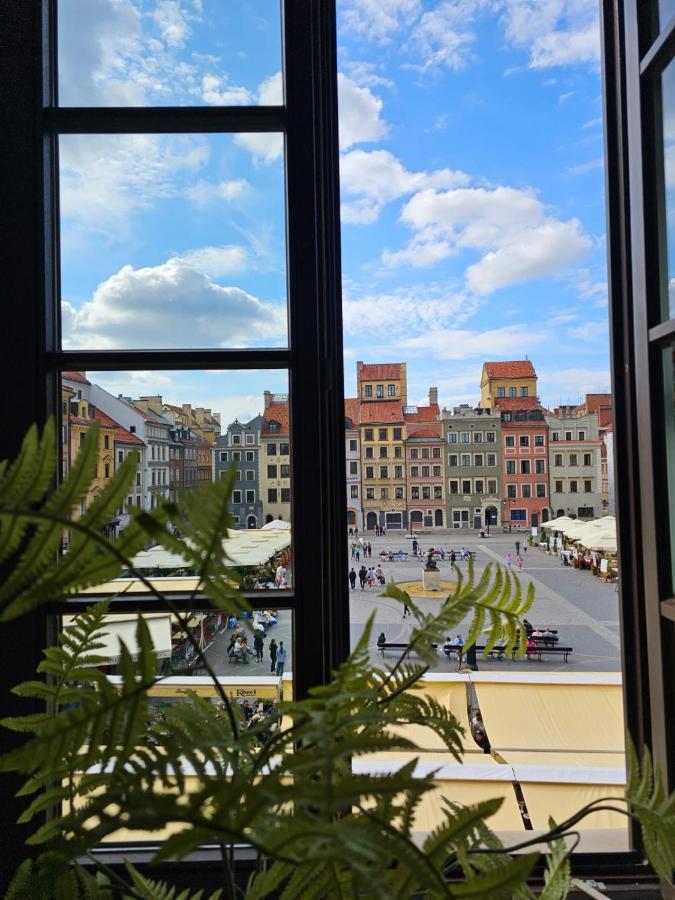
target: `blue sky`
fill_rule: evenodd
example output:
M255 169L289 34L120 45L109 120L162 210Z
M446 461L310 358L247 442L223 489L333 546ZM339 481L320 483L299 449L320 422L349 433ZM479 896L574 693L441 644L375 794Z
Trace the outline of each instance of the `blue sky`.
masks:
M602 139L597 8L586 0L343 0L338 4L346 390L353 393L355 361L408 361L410 402L422 401L430 384L438 385L441 403L476 402L482 360L530 357L539 373L541 400L551 406L609 386ZM62 289L64 345L85 347L283 346L286 342L282 141L277 135L133 136L67 136L61 140ZM267 0L60 0L60 101L65 105L249 104L281 102L279 6ZM258 413L263 389L286 390L283 373L217 376L136 374L128 392L161 391L167 399L220 408L225 421ZM108 377L111 387L122 389L117 375Z

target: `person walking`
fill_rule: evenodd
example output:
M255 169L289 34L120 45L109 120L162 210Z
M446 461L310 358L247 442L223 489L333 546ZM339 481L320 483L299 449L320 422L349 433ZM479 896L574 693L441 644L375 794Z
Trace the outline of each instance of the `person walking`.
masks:
M287 656L286 651L284 647L283 641L280 641L277 652L276 661L276 675L279 677L283 675L284 670L284 666Z
M256 661L262 662L263 656L263 652L264 642L263 637L261 633L257 631L254 636L254 650Z
M516 563L519 571L521 571L523 566L523 558L519 553L516 558Z
M402 617L404 618L411 614L411 612L407 604L407 603L404 602L404 607Z
M511 570L512 561L511 554L507 552L505 559L505 564L508 572L512 571Z
M450 562L451 566L454 566L456 562L456 554L453 548L450 553Z
M362 592L365 588L365 585L367 577L367 571L365 565L362 564L360 569L358 573L360 585Z
M352 567L350 571L348 576L351 588L351 590L354 590L357 577L356 573L353 567Z
M270 659L271 661L271 666L270 670L273 675L276 668L278 646L276 641L273 637L269 646Z
M360 547L361 546L357 545L354 550L355 558L356 562L358 563L360 559Z

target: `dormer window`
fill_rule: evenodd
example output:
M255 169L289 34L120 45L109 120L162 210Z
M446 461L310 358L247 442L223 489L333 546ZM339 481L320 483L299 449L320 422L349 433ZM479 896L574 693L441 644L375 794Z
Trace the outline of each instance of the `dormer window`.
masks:
M281 428L280 423L275 420L273 420L268 423L268 431L271 433L276 433L280 432Z

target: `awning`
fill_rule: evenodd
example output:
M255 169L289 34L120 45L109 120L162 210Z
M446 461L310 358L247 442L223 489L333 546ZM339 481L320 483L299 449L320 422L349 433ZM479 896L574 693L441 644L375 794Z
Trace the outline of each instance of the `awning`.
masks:
M622 753L624 745L624 729L621 685L617 684L591 684L495 683L476 681L475 686L483 719L492 748L507 756L506 750L553 750L578 752L600 750Z
M262 676L219 677L218 681L223 688L227 696L236 699L256 698L263 699L277 699L280 694L280 678L276 676ZM158 681L148 692L149 697L178 697L193 693L201 697L218 698L217 690L209 676L171 676ZM120 683L120 676L108 676L112 684Z
M101 638L100 642L104 645L95 651L98 656L106 657L108 665L116 664L120 658L120 641L124 642L134 658L138 655L139 649L136 640L137 614L110 614L105 617L105 624L106 632ZM171 614L167 613L146 613L142 616L147 625L154 645L156 657L160 659L171 657L172 648L171 633ZM72 617L64 617L65 626Z
M624 796L624 788L620 785L568 783L561 784L553 783L531 783L521 782L521 788L532 824L535 829L548 829L548 818L553 814L556 821L560 822L576 813L585 805L595 800L607 797L618 800ZM588 816L574 827L580 830L611 829L618 829L625 833L628 827L626 816L615 812L602 811ZM623 809L623 804L615 803L616 808Z

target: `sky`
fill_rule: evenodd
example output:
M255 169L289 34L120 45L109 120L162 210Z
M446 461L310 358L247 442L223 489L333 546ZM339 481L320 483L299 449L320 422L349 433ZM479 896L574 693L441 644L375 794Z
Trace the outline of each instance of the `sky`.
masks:
M546 406L579 401L585 392L609 390L605 221L598 20L596 4L587 0L339 0L338 26L345 378L347 396L355 392L355 361L408 361L409 403L424 402L430 385L438 386L440 404L477 403L482 361L530 357L538 373L540 398ZM250 135L133 135L63 136L60 141L61 281L63 346L88 348L284 346L287 340L282 136ZM267 0L59 0L59 100L62 105L241 105L281 103L283 95L279 6ZM160 393L171 402L188 402L221 411L225 422L259 413L264 389L287 391L286 373L193 373L98 375L96 380L117 393Z

